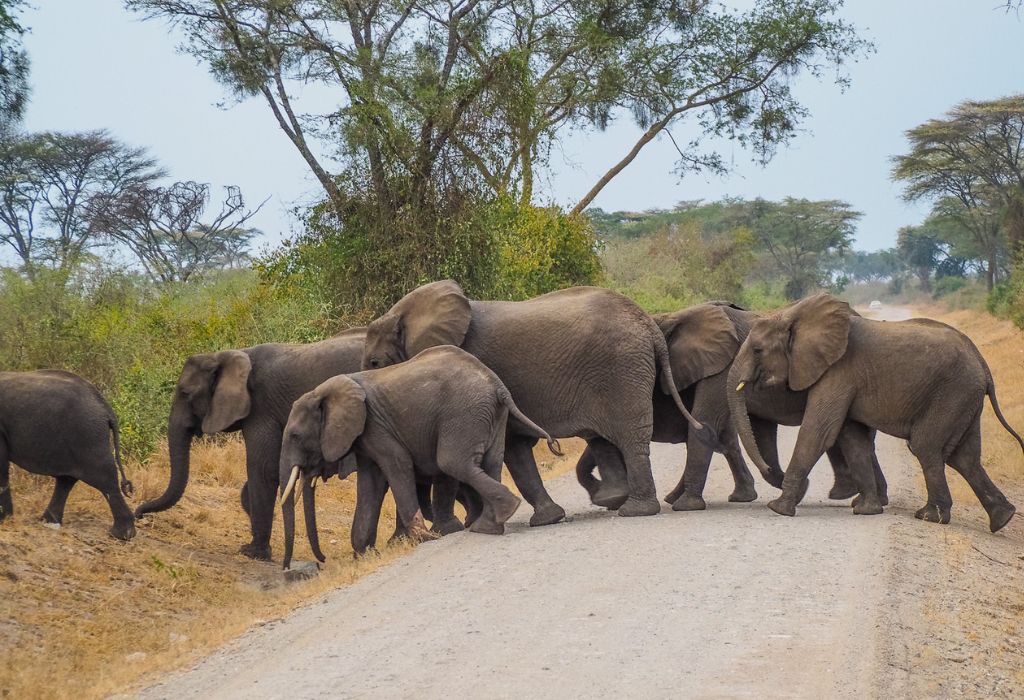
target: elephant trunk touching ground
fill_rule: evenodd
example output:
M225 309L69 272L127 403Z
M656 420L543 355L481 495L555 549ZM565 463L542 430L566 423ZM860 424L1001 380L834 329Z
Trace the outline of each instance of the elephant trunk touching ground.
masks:
M726 391L730 412L743 446L748 455L758 469L765 480L774 487L781 489L784 476L782 471L771 467L765 462L756 441L750 419L743 390L750 379L744 375L744 368L739 361L735 361L729 372Z
M283 469L281 475L281 504L284 529L284 544L283 569L289 570L293 552L295 524L295 504L296 488L291 476L302 480L302 494L304 518L308 541L315 558L322 563L326 560L320 547L315 509L315 485L316 475L302 475L297 466Z
M139 506L135 512L136 517L141 517L147 513L163 511L175 505L183 495L189 478L191 441L195 435L194 418L186 402L179 396L175 400L171 413L168 432L168 442L170 461L170 479L167 487L162 495Z

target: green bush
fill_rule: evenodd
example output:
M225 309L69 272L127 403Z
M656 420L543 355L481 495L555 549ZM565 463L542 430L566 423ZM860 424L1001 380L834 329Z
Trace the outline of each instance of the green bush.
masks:
M964 288L968 285L968 280L962 277L949 276L936 279L933 285L933 291L932 295L934 299L938 299L942 297L947 296Z
M165 430L171 397L184 360L191 354L274 341L307 342L328 336L345 325L341 320L328 318L305 297L289 297L259 282L252 271L227 272L196 283L155 287L134 275L98 270L70 278L42 270L32 283L9 270L0 275L0 368L8 370L66 369L93 381L110 401L120 418L124 452L133 459L144 460L152 451Z

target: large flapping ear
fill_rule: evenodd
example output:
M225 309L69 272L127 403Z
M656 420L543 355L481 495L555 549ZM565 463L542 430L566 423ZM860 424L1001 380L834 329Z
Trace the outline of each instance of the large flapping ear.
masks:
M421 286L409 293L395 304L391 311L399 316L406 354L410 358L427 348L439 345L461 345L469 328L471 313L469 301L458 284L451 280L444 280Z
M339 460L350 451L354 442L364 431L366 419L365 392L354 380L345 376L338 376L322 384L316 391L322 396L321 407L323 415L323 423L321 429L321 450L325 461L332 462Z
M675 313L656 316L655 320L665 335L669 350L672 374L678 389L682 389L702 379L721 372L731 363L739 349L740 343L735 326L720 304L700 304Z
M238 350L228 350L214 354L218 368L216 372L215 385L209 411L203 419L202 428L203 433L210 434L222 431L249 414L251 403L247 382L251 369L251 361L247 354Z
M802 391L817 382L827 369L845 354L849 335L851 310L848 304L824 292L798 302L780 314L789 320L789 387L795 391Z

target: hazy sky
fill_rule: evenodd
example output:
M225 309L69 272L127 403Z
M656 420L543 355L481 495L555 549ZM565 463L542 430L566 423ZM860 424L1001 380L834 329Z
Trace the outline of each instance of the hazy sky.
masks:
M888 177L890 156L904 149L903 131L943 112L962 99L986 99L1024 91L1024 20L994 8L1002 0L849 0L843 14L876 43L878 52L850 68L852 87L843 94L829 81L801 80L797 92L812 113L803 133L765 168L751 163L749 154L739 148L726 150L736 169L726 178L674 175L675 151L665 139L655 141L601 193L594 205L610 210L668 207L682 199L717 199L726 195L773 198L788 196L845 199L864 214L857 236L857 247L871 249L892 246L899 226L920 221L925 209L904 204ZM263 102L255 100L222 108L226 94L193 58L176 52L178 38L158 21L143 22L115 0L32 0L35 7L23 16L32 31L26 42L32 61L33 94L25 125L28 130L85 130L105 127L127 143L148 147L176 179L192 179L221 185L238 184L252 203L271 198L254 221L271 244L298 227L291 208L322 194ZM541 197L572 205L634 142L639 132L625 116L604 133L568 134L554 154L551 173L542 183Z

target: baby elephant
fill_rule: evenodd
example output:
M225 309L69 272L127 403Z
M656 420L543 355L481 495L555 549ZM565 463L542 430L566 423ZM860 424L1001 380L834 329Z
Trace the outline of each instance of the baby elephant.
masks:
M56 482L52 498L42 517L46 522L61 524L68 495L76 482L81 481L99 490L107 501L115 520L110 535L121 540L130 540L135 534L134 516L121 495L130 496L134 488L125 477L120 455L118 420L111 407L93 385L81 377L64 371L46 370L30 372L0 372L0 521L14 512L9 484L9 460L30 472L55 477ZM113 455L110 446L111 430L113 434Z
M351 534L353 550L357 555L374 545L382 502L388 486L392 488L400 520L411 537L422 540L435 536L426 529L417 499L414 468L429 476L445 474L471 486L483 498L484 508L469 530L489 534L503 534L505 521L517 510L521 500L500 482L507 422L511 414L518 432L545 439L552 453L561 454L557 442L518 409L506 387L493 372L473 356L455 346L439 346L422 351L410 361L383 368L333 377L294 402L284 433L280 465L281 500L285 532L284 568L289 568L294 538L294 486L300 474L303 479L304 510L311 547L319 560L324 561L318 545L313 498L313 479L337 473L339 460L354 451L358 462L357 503Z

